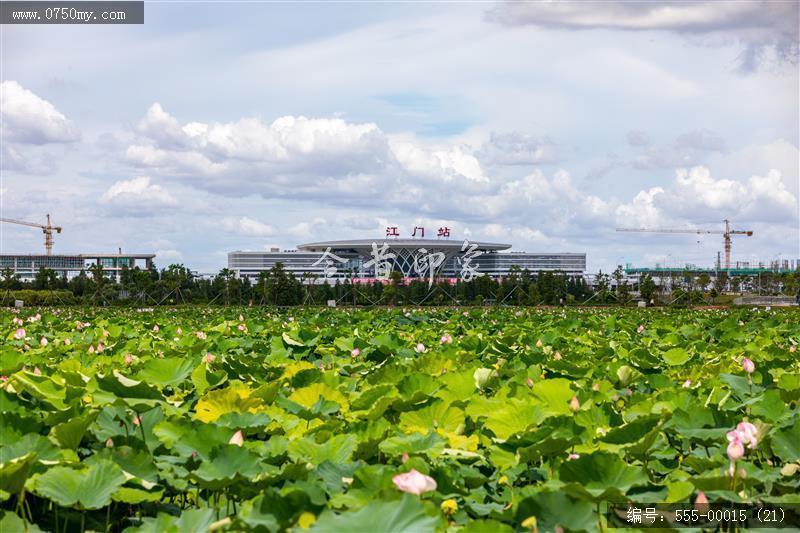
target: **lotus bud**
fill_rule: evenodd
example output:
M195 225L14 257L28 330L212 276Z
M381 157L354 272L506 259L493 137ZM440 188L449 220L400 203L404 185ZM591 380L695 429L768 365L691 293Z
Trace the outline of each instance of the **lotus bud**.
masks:
M180 336L181 334L182 336L182 330L179 326L176 330L176 334Z
M690 388L692 383L690 379L688 379L684 381L682 385L682 388L688 389Z
M706 496L703 491L700 491L697 496L694 503L697 505L708 504L709 502Z
M203 340L207 338L206 334L204 332L200 331L199 330L196 334L197 338Z
M571 460L579 459L580 458L580 454L570 453L567 458L568 461Z
M577 396L572 396L574 397L570 400L569 405L570 409L574 412L576 412L580 409L581 405L578 399L577 400Z
M229 444L232 444L240 447L243 446L244 438L241 430L237 430L229 440Z
M141 423L141 416L134 416L132 420L132 422L135 426L139 426Z
M637 333L641 334L645 329L644 325L642 325L640 324L637 329Z
M453 340L451 335L450 335L446 333L441 336L440 341L441 344L452 344Z
M65 339L64 340L64 344L68 346L71 345L71 339L67 338Z
M153 330L154 332L158 332L159 331L159 327L156 323L156 325L154 325Z
M359 348L354 348L351 352L351 357L355 358L359 356L360 354L361 353Z
M131 354L126 354L124 357L124 363L129 366L133 361L133 358Z
M559 361L562 359L562 355L557 351L554 355L554 360Z
M33 372L34 374L35 375L40 376L41 374L41 370L37 367L35 367Z
M599 392L600 390L600 384L598 383L594 383L592 387L592 390L595 392Z
M742 444L738 439L733 439L729 444L727 448L727 454L730 460L734 462L743 457L744 453L744 448Z
M536 343L536 347L539 348L541 348L543 344L541 340L542 339L538 339Z
M110 437L106 440L105 445L105 446L109 448L113 447L114 444L112 438Z
M239 322L243 322L244 320L244 318L242 314L240 314L239 317Z
M534 382L533 382L532 378L528 377L526 380L526 383L529 388L531 388L534 386Z
M755 366L754 364L749 358L745 357L742 362L742 367L745 372L749 374L752 374L755 370Z
M103 346L102 344L98 342L96 351L99 353L103 351Z
M44 337L42 337L40 341L40 345L43 347L46 347L48 344L48 340Z
M797 349L797 346L793 344L793 345L790 346L789 351L791 353L795 353Z
M412 494L419 495L425 492L436 490L437 484L435 480L429 476L423 474L412 468L411 471L394 476L392 480L395 485L400 491Z
M404 452L401 458L401 461L404 463L408 461L409 459L409 454L406 452Z
M212 363L214 361L215 357L215 356L210 353L206 353L203 359L204 362L208 364Z
M87 351L88 351L90 354L95 352L95 349L93 345L90 345Z

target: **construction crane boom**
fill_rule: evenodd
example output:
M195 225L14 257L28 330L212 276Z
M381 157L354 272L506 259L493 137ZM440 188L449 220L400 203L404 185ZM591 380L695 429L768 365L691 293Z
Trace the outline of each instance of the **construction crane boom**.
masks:
M748 230L734 230L730 228L730 221L725 218L725 230L687 229L644 228L617 228L617 232L641 232L664 233L678 233L701 234L716 234L723 235L725 250L725 265L726 271L730 270L731 244L731 236L738 235L752 236L754 231Z
M0 217L0 222L10 223L32 227L36 227L42 229L45 237L45 241L46 255L52 255L52 248L54 243L53 236L53 230L60 234L63 228L59 226L52 226L49 213L46 215L47 223L44 225L26 221Z

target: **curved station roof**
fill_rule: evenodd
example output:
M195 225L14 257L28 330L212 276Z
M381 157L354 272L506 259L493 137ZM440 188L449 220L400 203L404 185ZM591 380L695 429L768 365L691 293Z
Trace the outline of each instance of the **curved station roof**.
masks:
M323 252L327 249L343 251L348 250L361 254L367 254L372 251L373 242L380 248L386 243L389 249L415 249L424 248L430 251L460 252L464 244L464 240L436 239L416 239L382 238L380 239L362 239L327 241L297 245L297 249L305 251ZM512 248L510 244L469 241L469 246L476 245L478 250L483 252L505 250Z

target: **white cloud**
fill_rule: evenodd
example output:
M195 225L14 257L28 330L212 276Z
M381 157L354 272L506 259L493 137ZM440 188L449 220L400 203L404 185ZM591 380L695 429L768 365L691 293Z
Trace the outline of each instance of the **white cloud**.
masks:
M728 219L744 222L768 222L797 227L799 222L797 198L785 187L779 171L772 169L764 176L753 175L745 181L726 179L715 179L707 167L678 168L672 184L666 188L656 187L641 191L629 203L620 205L616 208L617 223L623 225L649 227L658 227L676 223Z
M492 132L489 139L484 143L478 153L479 159L484 160L491 164L498 165L530 165L544 163L553 163L558 160L556 144L548 138L539 138L518 132L511 132L503 134Z
M165 207L177 205L177 200L166 190L159 185L152 184L149 176L142 176L128 180L121 180L114 183L101 197L101 202L117 207L129 208L133 210L141 209L147 213L156 207Z
M0 85L0 113L2 117L2 130L5 142L23 143L40 145L50 143L71 142L79 139L80 134L76 126L50 103L23 87L15 81L3 81Z
M796 63L798 56L798 4L794 2L721 2L714 0L633 2L622 0L593 1L581 2L557 0L527 2L505 1L488 13L488 19L507 25L530 24L545 27L573 30L606 29L632 31L649 31L658 30L674 32L682 35L707 37L710 44L714 38L735 38L743 44L744 49L740 58L740 68L744 71L752 71L767 58Z
M272 226L246 216L238 218L228 218L223 220L223 226L229 231L235 232L243 235L259 237L272 236L276 234L276 229Z
M160 267L165 267L171 264L178 264L183 262L184 258L183 254L181 251L174 249L158 249L154 252L156 256L154 260Z

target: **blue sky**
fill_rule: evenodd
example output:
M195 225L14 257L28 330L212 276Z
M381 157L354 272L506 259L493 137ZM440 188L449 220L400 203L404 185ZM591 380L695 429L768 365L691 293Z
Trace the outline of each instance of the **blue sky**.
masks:
M386 225L452 228L453 237L503 241L527 251L586 251L591 271L624 263L710 264L723 243L717 236L619 234L617 226L720 228L725 217L756 235L734 241L734 260L799 257L797 2L573 2L521 3L251 3L147 2L143 26L2 26L2 215L35 220L49 212L66 229L56 240L56 251L156 251L158 264L181 262L206 273L224 267L228 250L282 247L331 238L381 238ZM41 235L25 228L2 225L2 252L39 251Z

